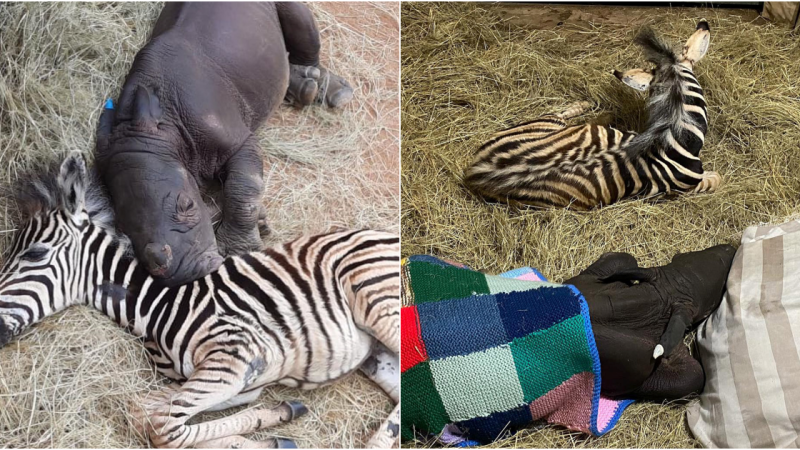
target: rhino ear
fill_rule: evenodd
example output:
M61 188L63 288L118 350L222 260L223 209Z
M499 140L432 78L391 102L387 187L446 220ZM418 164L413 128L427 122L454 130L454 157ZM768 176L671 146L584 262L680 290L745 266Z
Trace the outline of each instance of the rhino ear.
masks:
M113 127L115 120L116 113L113 100L109 98L107 99L100 117L96 134L96 154L102 154L106 152L109 144L109 140L112 133Z
M58 184L61 195L62 204L65 211L71 215L75 215L79 213L84 209L87 180L86 164L82 155L78 152L72 152L64 161L61 166L58 178Z
M158 97L145 86L140 85L136 89L134 96L133 122L141 126L157 126L161 119L162 113L159 102Z

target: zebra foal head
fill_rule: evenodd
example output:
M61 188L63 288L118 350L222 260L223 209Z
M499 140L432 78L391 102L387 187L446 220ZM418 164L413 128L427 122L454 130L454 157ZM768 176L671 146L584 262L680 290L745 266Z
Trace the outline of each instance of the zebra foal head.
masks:
M627 156L632 159L642 157L654 150L680 147L679 151L691 158L696 159L703 144L708 125L707 110L703 90L693 72L693 67L706 53L710 40L710 33L708 23L704 21L697 24L696 30L680 52L673 51L671 45L659 39L651 29L645 28L637 35L635 42L641 46L648 61L656 66L650 70L635 69L622 73L617 71L613 72L622 82L636 89L648 91L647 109L648 115L646 130L629 142L625 149Z
M670 45L657 37L651 28L644 28L637 36L634 42L643 48L647 60L656 66L652 68L646 69L637 68L622 72L615 70L614 75L627 85L641 91L651 89L651 93L656 93L663 90L666 85L670 85L675 83L679 74L680 67L692 70L694 65L703 58L707 51L710 41L710 30L707 22L702 21L697 24L696 30L688 40L680 53L674 51Z
M110 226L113 222L107 198L103 196L99 186L88 173L84 159L78 154L71 154L60 166L38 171L19 180L14 190L17 206L22 217L11 246L6 254L4 267L0 275L0 348L30 325L68 306L85 300L86 294L81 275L85 243L89 234Z

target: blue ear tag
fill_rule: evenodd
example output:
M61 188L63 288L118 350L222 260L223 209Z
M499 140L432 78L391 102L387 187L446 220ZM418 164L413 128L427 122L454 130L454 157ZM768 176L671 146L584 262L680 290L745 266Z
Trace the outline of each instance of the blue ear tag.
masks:
M114 108L114 104L113 99L109 98L108 98L105 103L104 109L109 110L113 110Z

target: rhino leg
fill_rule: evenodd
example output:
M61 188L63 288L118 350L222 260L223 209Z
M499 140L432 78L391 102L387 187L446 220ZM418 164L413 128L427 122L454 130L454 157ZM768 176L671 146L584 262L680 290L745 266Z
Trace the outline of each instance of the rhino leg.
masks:
M289 53L289 60L290 64L305 66L318 66L321 44L317 27L312 13L305 4L292 2L278 2L276 7L284 38L286 49Z
M702 366L689 352L687 347L680 343L669 357L662 359L652 374L634 394L637 398L661 401L666 400L680 399L689 395L699 393L703 390L705 382L704 372Z
M318 30L312 14L306 5L299 3L286 3L282 2L276 4L278 14L284 38L286 49L289 54L290 70L290 78L289 85L286 95L286 100L290 103L301 107L315 103L319 89L318 80L320 76L319 66L319 54L321 45Z
M296 106L301 107L313 104L316 100L319 93L319 86L318 81L320 74L319 69L315 67L290 64L290 72L289 83L285 97L285 100L289 103Z
M623 270L638 268L638 263L634 256L627 253L615 252L609 252L601 255L599 259L581 272L581 275L586 274L594 275L600 278L604 278Z
M611 397L623 397L630 398L630 394L636 392L651 375L654 369L656 361L652 357L652 350L655 344L653 340L638 335L634 330L614 329L609 326L592 323L602 370L601 389L602 394Z
M251 136L239 150L227 161L223 171L223 214L222 223L217 233L217 239L220 252L223 256L235 255L260 250L263 246L259 233L259 217L263 207L261 202L263 190L263 163L261 159L261 152L254 136Z
M318 30L311 11L304 4L281 2L276 4L290 64L290 82L286 97L287 101L298 106L306 106L316 102L332 108L338 108L343 106L353 98L353 89L345 79L320 66L319 56L321 45Z

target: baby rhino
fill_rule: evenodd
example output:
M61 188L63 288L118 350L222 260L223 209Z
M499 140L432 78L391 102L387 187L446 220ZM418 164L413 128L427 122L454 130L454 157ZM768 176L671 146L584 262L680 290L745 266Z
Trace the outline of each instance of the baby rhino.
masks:
M352 99L352 89L343 79L319 67L319 34L312 15L305 5L294 3L167 3L156 23L149 42L138 52L123 87L116 110L107 105L99 123L96 165L113 201L119 228L132 239L134 252L152 275L170 287L202 277L221 265L223 255L238 254L261 248L258 223L264 215L261 199L263 188L261 151L254 133L286 97L300 106L318 102L337 108ZM201 197L201 189L222 184L222 220L215 236L209 212Z

